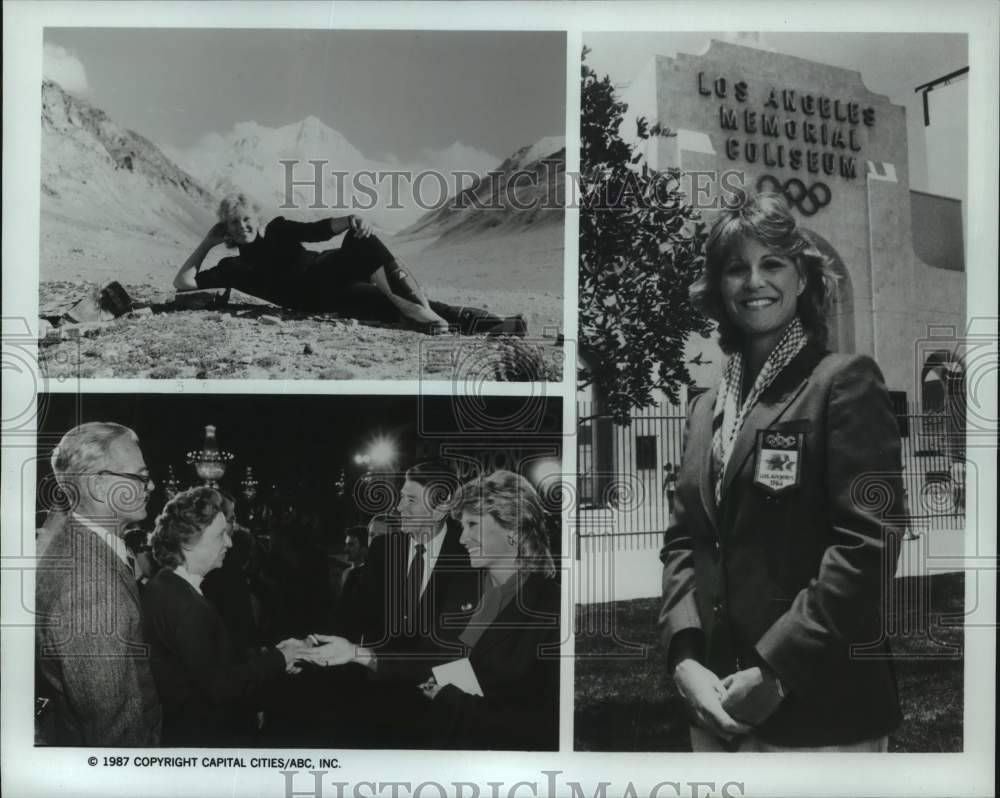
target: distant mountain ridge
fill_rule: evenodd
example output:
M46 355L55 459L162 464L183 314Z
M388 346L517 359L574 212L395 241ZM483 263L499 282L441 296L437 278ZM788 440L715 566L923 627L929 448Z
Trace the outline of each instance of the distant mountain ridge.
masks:
M42 86L42 138L41 183L43 206L71 215L78 209L86 209L89 216L120 222L139 229L174 226L184 232L205 232L212 221L216 199L200 182L178 166L147 138L116 123L106 113L87 102L66 92L52 80L44 80Z
M320 159L349 178L367 170L435 171L448 177L457 171L482 175L445 206L426 213L409 193L413 187L404 182L397 209L387 207L392 199L387 185L380 186L370 208L357 211L387 232L403 229L404 238L437 238L436 246L563 221L565 142L562 137L547 137L521 148L498 165L496 157L458 142L442 150L421 152L418 163L403 165L392 159L371 161L341 134L313 117L274 129L251 122L238 123L228 135L210 134L189 151L162 149L148 139L114 121L103 110L67 92L50 79L42 81L42 130L41 175L43 238L58 242L62 223L89 230L151 235L167 247L200 239L214 222L218 198L236 188L245 191L261 203L266 217L279 214L304 219L350 212L350 192L342 191L327 171L322 187L325 208L309 208L314 196L311 185L294 190L296 208L281 208L284 198L284 172L279 162L282 158L298 161L294 176L300 182L312 178L308 159ZM514 187L507 186L507 178L519 173L529 176ZM428 179L425 191L432 198L439 188L436 181ZM508 193L529 210L518 210L505 200ZM502 210L484 210L476 205L499 206Z
M400 237L414 238L437 237L436 245L443 245L485 235L496 235L548 225L563 223L565 196L565 138L551 135L518 150L495 169L458 194L447 206L428 212L413 224L398 233Z

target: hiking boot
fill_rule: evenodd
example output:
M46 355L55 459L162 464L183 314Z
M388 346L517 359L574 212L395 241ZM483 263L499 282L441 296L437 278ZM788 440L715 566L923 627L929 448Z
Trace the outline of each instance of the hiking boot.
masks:
M525 318L521 313L511 317L508 317L484 330L488 336L508 335L525 338L527 334L527 324Z

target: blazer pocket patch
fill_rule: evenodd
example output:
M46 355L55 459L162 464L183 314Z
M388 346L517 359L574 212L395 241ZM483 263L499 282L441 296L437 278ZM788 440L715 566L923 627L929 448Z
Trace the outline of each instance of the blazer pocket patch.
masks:
M798 487L802 480L802 474L805 433L778 429L758 430L755 450L754 483L769 493L776 495Z

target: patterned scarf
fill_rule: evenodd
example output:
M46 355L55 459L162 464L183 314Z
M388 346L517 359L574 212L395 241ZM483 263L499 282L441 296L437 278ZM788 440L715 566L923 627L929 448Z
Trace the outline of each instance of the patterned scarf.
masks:
M715 501L718 506L721 502L721 491L725 472L732 454L735 442L750 411L758 401L760 396L794 357L806 344L808 340L800 319L795 317L769 355L742 405L740 401L745 367L744 358L740 351L729 357L715 402L713 412L713 445L712 450L715 478Z

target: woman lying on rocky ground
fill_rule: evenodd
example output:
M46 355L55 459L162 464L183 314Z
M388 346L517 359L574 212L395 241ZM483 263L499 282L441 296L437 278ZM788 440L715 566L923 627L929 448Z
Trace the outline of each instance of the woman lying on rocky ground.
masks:
M233 288L291 310L336 314L361 320L399 322L428 333L441 333L455 326L463 333L526 335L526 323L521 315L505 319L475 307L458 307L428 300L412 275L374 234L368 223L354 214L308 222L295 222L280 216L263 225L257 207L246 195L239 193L226 196L219 205L217 222L175 275L174 286L178 291L219 288ZM207 254L219 244L238 248L240 255L223 258L215 267L200 269ZM325 241L345 233L341 247L320 252L305 249L302 243Z

